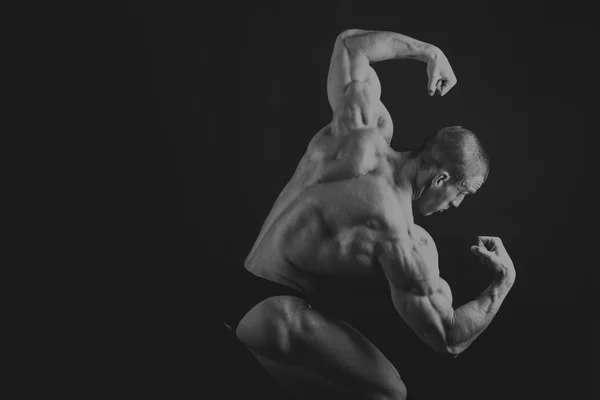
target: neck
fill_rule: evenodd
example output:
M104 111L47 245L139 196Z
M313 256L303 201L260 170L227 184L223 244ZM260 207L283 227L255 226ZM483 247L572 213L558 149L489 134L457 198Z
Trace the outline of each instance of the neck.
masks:
M419 170L420 163L418 158L413 158L410 151L400 152L396 153L395 166L396 164L396 172L395 176L397 184L410 193L412 201L419 199L423 192L424 186L419 184Z

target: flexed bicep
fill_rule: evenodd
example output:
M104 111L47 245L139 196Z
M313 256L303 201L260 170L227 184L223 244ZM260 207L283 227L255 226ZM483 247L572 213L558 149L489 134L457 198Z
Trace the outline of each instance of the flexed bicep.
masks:
M442 278L438 277L411 285L402 287L390 284L392 301L395 308L404 320L421 339L438 353L447 354L450 342L447 336L452 324L454 311L452 305L452 296L449 286Z
M381 85L376 73L370 65L370 61L360 49L347 45L347 40L365 32L358 30L349 30L343 32L337 37L331 59L327 84L328 99L334 115L332 124L335 134L342 134L355 129L367 127L379 127L381 115L388 114L382 112L383 106L380 101L381 91Z
M399 314L419 337L436 351L444 354L448 353L449 344L447 333L454 317L454 311L452 305L452 296L449 285L439 276L438 261L438 254L433 240L426 231L417 225L412 225L410 230L398 232L399 239L394 243L389 243L387 249L384 248L379 258L383 270L388 280L393 304Z
M351 52L346 43L346 39L366 31L354 29L352 30L347 30L339 34L336 39L330 62L327 83L327 90L328 98L331 108L335 112L346 91L349 84L353 81L361 82L366 80L370 68L369 61L362 52L358 51Z

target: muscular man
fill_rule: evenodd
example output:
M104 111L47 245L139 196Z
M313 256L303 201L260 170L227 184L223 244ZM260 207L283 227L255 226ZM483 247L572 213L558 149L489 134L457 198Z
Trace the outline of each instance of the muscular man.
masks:
M480 237L470 250L496 272L493 282L478 298L458 308L453 308L450 287L439 275L437 251L433 240L427 232L413 222L413 203L423 216L459 206L467 195L475 193L485 181L489 172L489 160L476 135L461 127L444 128L427 139L418 150L398 153L389 147L393 130L390 115L380 100L381 86L371 63L391 59L414 59L427 63L428 93L444 96L457 82L446 56L439 48L397 33L347 29L337 37L331 59L327 88L334 119L314 136L290 181L279 195L245 263L247 281L243 290L251 295L231 298L238 317L230 321L240 339L279 385L298 398L318 398L405 399L406 389L396 369L372 343L354 328L314 304L310 299L320 281L331 276L386 276L392 301L398 313L423 341L438 353L457 357L489 325L515 280L514 266L500 239L495 237Z

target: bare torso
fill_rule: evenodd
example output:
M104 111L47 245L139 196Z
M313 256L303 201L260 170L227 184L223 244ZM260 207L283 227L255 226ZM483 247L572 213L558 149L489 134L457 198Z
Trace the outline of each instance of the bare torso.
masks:
M277 199L245 263L247 269L257 275L295 288L307 293L313 292L321 279L327 276L376 276L380 270L379 259L404 234L428 236L426 232L413 223L411 197L395 179L393 157L398 157L378 130L373 128L361 130L341 138L332 137L329 124L315 136L292 178ZM428 240L429 252L435 252L433 242Z
M245 267L254 274L305 292L308 296L283 294L269 295L251 308L238 323L236 334L279 385L300 398L323 398L406 399L406 388L395 368L371 342L344 320L344 316L329 307L328 298L343 298L347 280L340 277L358 277L361 285L367 278L383 275L396 311L426 343L439 352L449 353L447 327L454 324L451 293L448 285L439 277L437 252L432 238L412 221L412 196L423 188L417 186L418 160L392 150L389 145L393 131L392 119L380 99L382 86L370 63L396 58L414 58L428 63L428 92L444 94L457 82L442 51L433 46L399 34L373 31L347 30L338 35L334 44L327 83L328 99L333 112L332 122L320 130L311 141L294 174L275 202L245 263ZM352 310L344 301L341 308Z

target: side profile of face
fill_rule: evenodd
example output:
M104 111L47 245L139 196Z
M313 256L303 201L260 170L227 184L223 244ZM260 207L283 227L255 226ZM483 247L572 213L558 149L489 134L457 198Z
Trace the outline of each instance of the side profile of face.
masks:
M451 182L449 174L443 170L435 176L427 187L426 187L417 201L417 208L422 215L428 216L436 212L440 212L446 210L451 207L457 208L468 194L473 194L482 186L484 179L482 176L469 177L463 185L455 182Z

